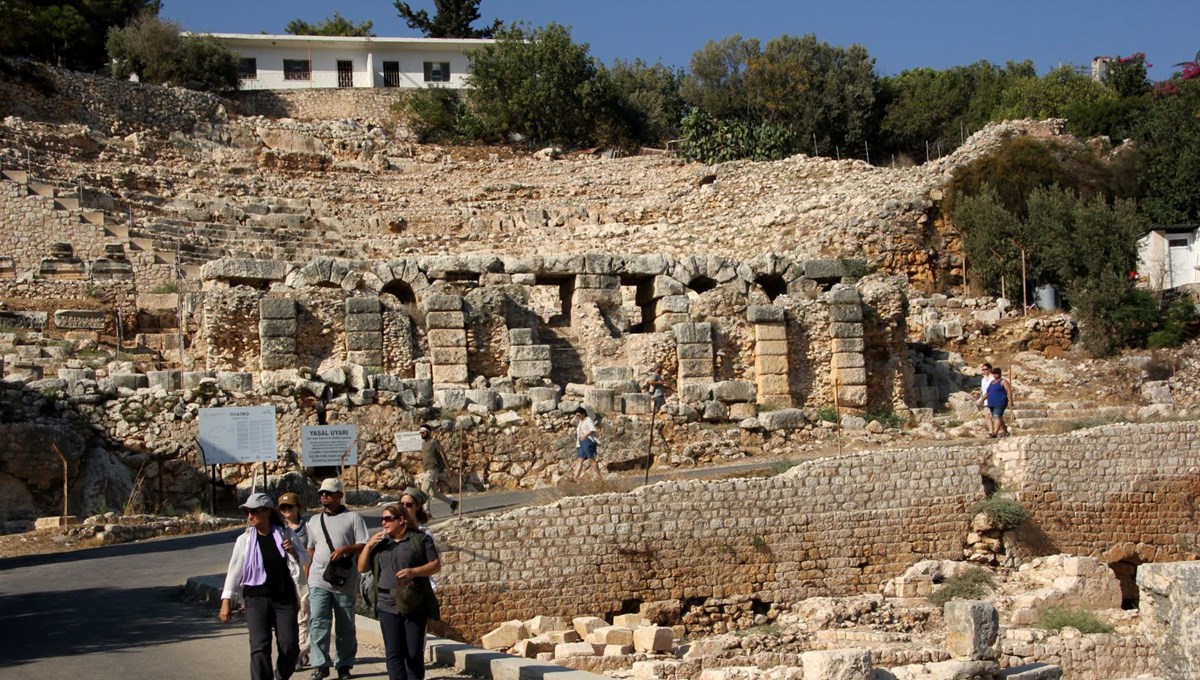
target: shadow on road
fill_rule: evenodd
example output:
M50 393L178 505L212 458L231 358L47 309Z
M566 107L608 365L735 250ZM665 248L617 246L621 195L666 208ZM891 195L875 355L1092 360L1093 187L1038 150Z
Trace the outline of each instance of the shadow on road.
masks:
M142 650L148 647L215 635L245 635L245 626L230 626L224 629L210 612L194 607L181 606L179 587L140 588L87 588L50 592L34 592L12 595L0 595L0 611L4 612L5 625L0 626L0 669L62 656ZM151 606L131 609L130 602L152 602Z
M135 555L144 555L168 551L175 551L224 543L232 544L235 536L245 530L243 526L238 528L189 536L172 536L132 543L63 552L4 558L0 558L0 571L51 564L61 564L82 560Z

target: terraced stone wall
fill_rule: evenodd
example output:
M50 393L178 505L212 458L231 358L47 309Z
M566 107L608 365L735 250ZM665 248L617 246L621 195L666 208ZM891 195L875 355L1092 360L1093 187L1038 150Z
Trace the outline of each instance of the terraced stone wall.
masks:
M391 107L399 98L400 90L368 90L356 89L322 89L291 91L246 91L234 93L231 97L236 103L238 113L245 116L263 116L271 118L289 118L301 120L355 119L376 122L386 122L393 119Z

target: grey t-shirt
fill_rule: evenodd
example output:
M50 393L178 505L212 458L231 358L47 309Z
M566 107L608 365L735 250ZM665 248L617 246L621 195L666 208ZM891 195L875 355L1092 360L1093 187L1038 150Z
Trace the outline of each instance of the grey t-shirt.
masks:
M320 513L310 518L307 524L307 546L311 549L315 550L308 580L309 587L355 595L358 575L357 562L353 565L351 578L341 587L333 586L323 579L324 570L330 561L331 551L321 526L323 519L334 549L349 545L366 543L369 538L369 533L365 521L358 513L343 509L336 514Z
M418 532L425 554L425 558L423 562L412 546L411 531L399 541L386 540L377 545L373 559L379 561L378 606L380 610L395 614L399 613L392 590L398 587L396 573L399 569L418 567L439 558L433 538L428 533ZM417 577L428 581L428 577Z

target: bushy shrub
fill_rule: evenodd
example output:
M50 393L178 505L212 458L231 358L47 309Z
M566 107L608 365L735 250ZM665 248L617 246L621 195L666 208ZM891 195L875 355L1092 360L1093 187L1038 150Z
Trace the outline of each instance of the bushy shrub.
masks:
M1002 530L1007 530L1015 528L1028 518L1028 513L1015 498L1005 493L996 493L972 508L972 515L983 513L989 516L997 527Z
M940 607L953 600L960 599L969 600L984 599L995 586L995 581L991 572L979 567L970 567L956 575L945 580L941 586L927 598L933 604Z
M1038 627L1049 630L1059 631L1065 627L1074 628L1085 634L1113 633L1113 627L1099 619L1093 611L1086 609L1072 609L1057 607L1049 607L1039 613Z
M393 106L393 113L400 117L421 143L451 140L462 135L462 125L465 108L459 91L438 87L429 87L403 93Z
M1162 321L1159 329L1149 334L1146 343L1149 348L1157 348L1178 347L1191 337L1193 327L1197 318L1194 301L1186 294L1168 303L1162 315Z

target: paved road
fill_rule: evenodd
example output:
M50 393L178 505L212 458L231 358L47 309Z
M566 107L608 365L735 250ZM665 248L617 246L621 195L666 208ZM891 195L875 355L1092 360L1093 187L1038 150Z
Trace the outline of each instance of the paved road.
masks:
M61 680L65 679L122 680L161 677L181 680L244 677L248 669L248 649L244 624L220 625L213 608L181 602L182 584L191 576L224 573L238 529L207 534L151 540L138 543L57 554L0 559L0 680ZM553 496L545 490L469 494L462 505L468 514L492 512L517 505L542 502ZM769 460L727 467L663 472L669 478L727 476L770 468ZM386 677L377 651L365 649L357 675L364 677ZM622 477L616 486L628 489L642 482L641 474ZM433 508L438 519L448 517L448 508L439 503ZM369 508L363 513L376 518L381 509ZM452 670L442 670L437 677L454 677Z

